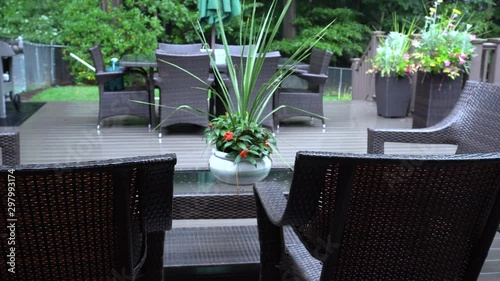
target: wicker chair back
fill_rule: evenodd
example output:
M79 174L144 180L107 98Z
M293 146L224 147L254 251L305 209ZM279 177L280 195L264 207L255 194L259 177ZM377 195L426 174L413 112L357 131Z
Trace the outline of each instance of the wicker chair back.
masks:
M301 269L296 271L288 267L283 270L289 273L301 272L305 280L476 280L494 237L500 218L500 154L470 154L439 156L411 156L357 155L314 152L299 152L296 159L294 174L288 201L284 200L282 191L273 191L272 186L258 185L254 188L259 199L258 208L258 219L264 275L276 277L275 267L278 263L281 239L276 225L291 225L295 230L301 242L289 242L286 248L290 262ZM270 277L260 280L278 280Z
M173 176L176 157L173 153L160 156L140 157L88 162L56 164L19 165L0 171L0 196L6 200L1 206L0 223L13 239L3 237L0 246L2 253L0 268L4 280L115 280L161 280L163 265L163 250L165 231L171 229L172 213ZM14 258L5 257L10 253L14 253ZM14 273L8 271L15 266Z

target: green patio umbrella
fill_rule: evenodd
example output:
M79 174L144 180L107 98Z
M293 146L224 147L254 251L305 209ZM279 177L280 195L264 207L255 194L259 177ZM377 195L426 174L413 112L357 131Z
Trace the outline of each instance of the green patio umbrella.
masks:
M241 6L239 0L198 0L198 8L200 15L200 23L204 24L208 24L212 25L211 46L214 46L215 42L215 31L216 33L215 24L218 22L219 18L217 13L217 9L220 9L222 17L223 23L226 23L232 18L239 15L241 12Z

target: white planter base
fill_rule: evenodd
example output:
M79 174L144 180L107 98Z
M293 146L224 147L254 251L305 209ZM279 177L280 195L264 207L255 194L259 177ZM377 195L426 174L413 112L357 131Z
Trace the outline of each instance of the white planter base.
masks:
M231 185L249 185L255 183L264 179L269 173L273 162L267 157L263 158L262 160L257 162L257 167L246 161L242 161L235 165L232 160L225 158L226 153L215 150L209 160L209 166L210 170L218 180Z

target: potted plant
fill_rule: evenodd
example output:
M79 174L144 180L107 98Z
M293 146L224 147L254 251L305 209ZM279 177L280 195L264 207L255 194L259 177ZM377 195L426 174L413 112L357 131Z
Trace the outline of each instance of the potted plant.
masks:
M388 34L386 38L381 38L380 44L377 48L375 57L371 61L373 66L367 73L376 73L375 82L375 90L378 115L385 117L404 117L407 115L412 92L411 85L412 77L416 70L414 62L410 55L411 41L409 36L414 30L413 22L407 30L403 28L401 31L393 31ZM397 30L398 26L395 18L395 29Z
M250 18L240 20L240 45L253 46L247 50L245 63L232 61L229 45L225 32L220 9L218 9L218 16L220 20L216 23L223 43L227 66L226 72L222 73L217 66L213 68L215 79L218 85L215 89L210 87L209 95L214 95L224 107L225 114L218 116L211 116L211 121L205 132L206 142L213 147L213 154L210 159L210 169L217 179L230 184L250 184L261 180L267 176L271 167L271 155L277 151L276 140L271 132L261 124L268 118L272 118L272 114L284 106L279 107L267 114L263 114L265 108L272 99L273 94L278 88L282 80L292 74L288 69L296 66L298 62L305 59L314 45L320 40L331 23L302 45L275 73L269 81L259 84L257 82L268 53L272 52L272 43L279 30L284 17L292 0L286 2L281 12L274 22L274 12L277 7L277 0L272 1L270 8L258 24L255 17L257 5L254 0ZM209 46L203 34L203 28L198 24L196 29L204 46ZM182 106L177 109L192 109L198 111L197 109ZM211 55L211 65L216 65L213 57ZM231 83L224 83L230 78Z
M413 54L418 70L415 94L415 107L413 117L413 128L429 127L441 121L451 111L458 99L462 89L464 72L468 74L471 58L474 54L475 47L472 43L476 36L470 32L471 25L463 23L463 17L458 9L453 9L448 13L440 14L438 11L443 1L437 0L429 10L429 14L425 19L425 25L420 31L419 39L412 42L415 49Z

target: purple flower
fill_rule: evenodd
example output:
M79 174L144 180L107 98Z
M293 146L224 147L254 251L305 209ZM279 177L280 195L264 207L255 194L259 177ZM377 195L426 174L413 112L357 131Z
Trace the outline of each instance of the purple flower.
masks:
M462 65L466 62L461 56L459 59L459 64Z
M405 60L409 60L410 59L410 55L408 54L404 54L404 58Z
M447 60L445 61L444 62L444 66L446 67L450 66L451 62Z

